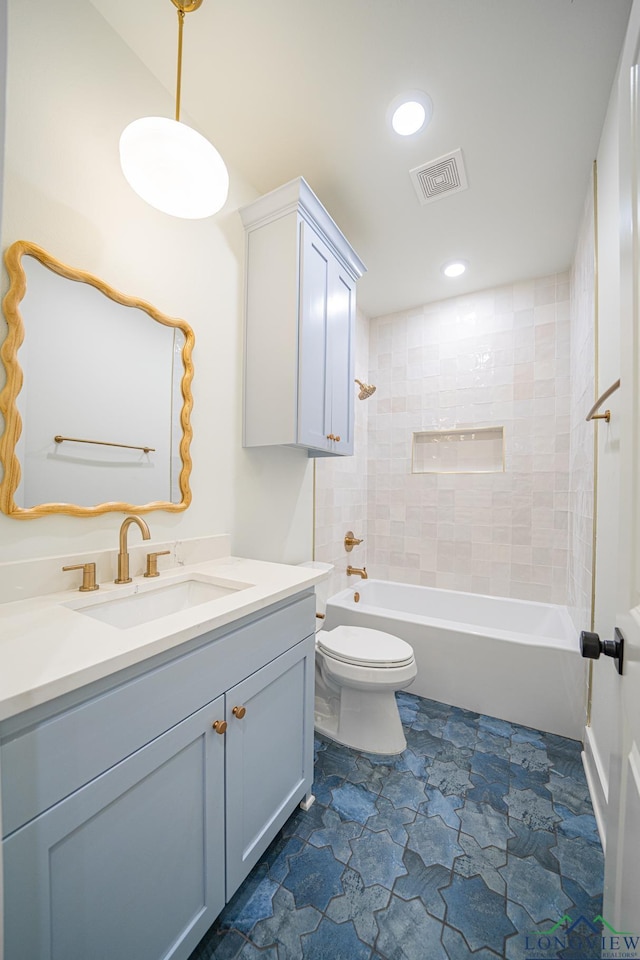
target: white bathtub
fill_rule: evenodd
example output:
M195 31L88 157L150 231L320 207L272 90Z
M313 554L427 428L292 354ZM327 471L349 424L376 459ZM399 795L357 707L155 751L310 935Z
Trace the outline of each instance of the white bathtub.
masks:
M368 579L328 599L325 630L341 624L368 626L396 634L413 646L419 671L410 693L581 741L584 724L585 661L580 657L578 637L565 606L492 597ZM354 602L356 591L361 599Z

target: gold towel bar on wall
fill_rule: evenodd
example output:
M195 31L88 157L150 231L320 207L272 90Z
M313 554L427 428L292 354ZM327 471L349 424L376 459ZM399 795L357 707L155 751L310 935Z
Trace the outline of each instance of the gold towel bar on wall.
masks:
M65 441L103 445L131 449L141 450L146 453L155 452L155 449L148 446L138 446L102 441L84 439L54 435L54 441L59 444Z
M610 410L606 410L603 414L597 414L596 412L603 403L607 399L620 387L620 379L619 379L609 387L598 399L590 410L585 419L587 421L599 419L605 419L608 423L610 420L611 414Z

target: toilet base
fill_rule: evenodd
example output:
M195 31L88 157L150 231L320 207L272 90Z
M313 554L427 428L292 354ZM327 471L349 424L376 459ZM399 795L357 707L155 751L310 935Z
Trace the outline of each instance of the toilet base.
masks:
M379 755L396 755L403 752L407 746L393 690L374 692L343 687L339 697L323 697L317 690L315 709L315 728L320 734L361 752Z

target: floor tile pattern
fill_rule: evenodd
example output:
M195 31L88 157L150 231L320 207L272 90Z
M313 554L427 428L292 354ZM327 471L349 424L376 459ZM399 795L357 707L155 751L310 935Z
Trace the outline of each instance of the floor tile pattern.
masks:
M408 748L396 758L358 753L321 737L316 738L315 803L307 812L296 810L189 960L466 960L523 960L536 957L564 960L576 956L576 932L550 951L532 935L544 933L563 920L555 933L560 938L583 916L590 924L602 911L603 857L581 761L580 743L401 692L398 697ZM597 937L579 943L580 960L599 957Z

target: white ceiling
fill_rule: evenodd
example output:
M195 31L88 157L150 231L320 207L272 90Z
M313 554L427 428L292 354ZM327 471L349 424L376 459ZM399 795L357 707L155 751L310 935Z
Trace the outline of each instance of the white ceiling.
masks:
M358 289L359 305L372 317L469 291L564 270L571 264L577 230L632 0L297 0L208 0L184 21L183 110L237 171L262 194L297 176L304 176L369 268ZM177 13L169 0L92 0L94 5L170 92L175 84ZM461 147L470 188L425 206L419 204L408 174L409 169ZM435 109L430 127L410 139L395 136L385 123L388 104L401 92L421 88L431 96ZM467 259L471 266L465 278L449 281L439 272L443 262L454 257Z

